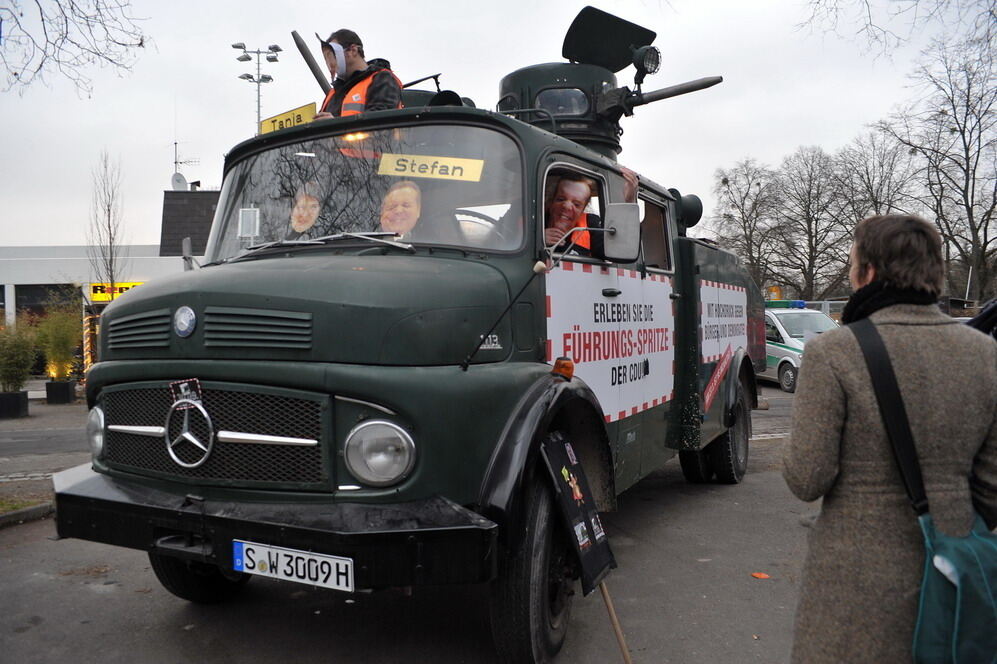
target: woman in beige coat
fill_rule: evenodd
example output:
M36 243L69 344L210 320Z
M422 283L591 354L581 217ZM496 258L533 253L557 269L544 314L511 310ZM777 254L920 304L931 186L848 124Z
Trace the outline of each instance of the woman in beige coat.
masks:
M852 331L842 326L808 342L793 410L792 433L784 458L784 478L794 494L807 502L823 497L822 509L808 536L808 550L803 571L792 655L793 663L910 662L924 555L922 536L886 436L866 365ZM946 316L935 305L943 280L940 236L931 224L917 217L889 216L868 218L858 224L850 258L852 286L856 289L841 317L844 324L868 317L876 324L889 353L910 421L933 519L942 532L959 536L969 531L973 506L992 530L997 524L997 346L993 339Z

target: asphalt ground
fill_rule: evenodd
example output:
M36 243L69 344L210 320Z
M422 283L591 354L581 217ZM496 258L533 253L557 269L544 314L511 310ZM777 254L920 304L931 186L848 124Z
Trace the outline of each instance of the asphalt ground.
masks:
M352 595L255 577L237 601L226 605L198 606L173 597L157 584L144 553L73 539L55 541L51 518L0 530L0 589L6 609L0 613L1 661L18 662L170 663L191 661L257 663L280 661L378 664L392 662L491 664L495 661L487 619L487 588L483 586L415 589L411 596L395 591ZM670 462L621 496L619 509L603 519L619 566L606 579L635 663L753 662L776 663L788 661L797 588L807 532L799 520L817 509L792 498L778 473L783 439L772 437L752 444L749 471L741 485L690 485L683 480L677 463ZM622 661L599 592L576 599L567 643L557 662L587 664Z
M53 520L47 518L0 530L0 591L6 610L0 613L0 662L273 662L293 657L296 662L495 662L487 619L487 587L416 588L410 596L400 592L349 595L255 577L237 602L220 606L196 606L171 596L156 582L144 553L77 540L54 541ZM618 512L605 515L604 521L619 567L606 580L635 662L787 662L797 587L807 532L800 519L817 511L791 497L778 471L792 397L766 385L760 393L770 408L753 412L754 434L746 479L738 486L686 484L675 460L620 496ZM32 401L30 418L0 421L0 497L6 487L36 485L50 496L50 479L7 479L20 473L48 474L89 460L82 434L86 412L82 403L58 407ZM583 664L622 661L599 592L576 599L567 644L557 661Z

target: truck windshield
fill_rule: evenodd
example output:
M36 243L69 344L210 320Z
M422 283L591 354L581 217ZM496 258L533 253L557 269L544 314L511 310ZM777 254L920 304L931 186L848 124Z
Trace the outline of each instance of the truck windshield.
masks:
M523 239L521 162L516 142L499 132L479 127L431 125L381 130L319 138L277 147L248 157L231 169L224 180L207 253L210 262L220 262L244 252L247 248L270 242L298 241L286 246L309 247L316 243L300 242L342 233L394 233L399 240L412 244L445 245L497 251L517 250Z
M818 334L838 327L834 320L822 313L780 313L779 319L789 335L795 338L804 338L812 334Z

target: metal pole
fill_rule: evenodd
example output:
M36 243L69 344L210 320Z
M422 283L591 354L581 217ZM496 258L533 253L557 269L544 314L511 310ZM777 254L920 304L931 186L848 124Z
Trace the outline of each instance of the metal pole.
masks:
M973 266L970 264L967 280L966 292L965 293L964 300L968 300L968 294L969 296L972 274Z
M260 51L256 50L257 68L257 78L256 82L257 86L257 121L255 134L258 136L261 122L261 87L262 83L261 78L261 72Z

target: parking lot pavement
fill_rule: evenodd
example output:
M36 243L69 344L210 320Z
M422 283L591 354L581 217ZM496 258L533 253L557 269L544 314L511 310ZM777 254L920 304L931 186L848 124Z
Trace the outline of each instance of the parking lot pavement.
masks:
M0 531L0 580L5 608L0 617L4 661L29 662L173 663L185 661L267 663L293 657L296 662L494 664L487 619L487 587L416 588L410 597L396 591L353 595L254 577L243 596L230 605L196 606L171 596L157 584L144 553L77 540L52 541L53 523L48 519ZM619 566L606 580L635 662L639 664L755 663L778 664L788 661L793 615L807 531L798 521L816 508L793 499L777 471L782 442L773 438L752 444L748 473L740 486L686 484L674 459L620 496L620 509L603 519ZM556 661L565 664L601 664L621 659L599 592L576 600L566 647ZM770 575L764 580L750 576L755 571Z
M31 505L50 502L52 497L50 476L54 473L89 461L90 455L83 435L87 411L86 405L82 400L72 404L50 405L43 400L30 400L29 405L29 417L0 420L0 512Z

